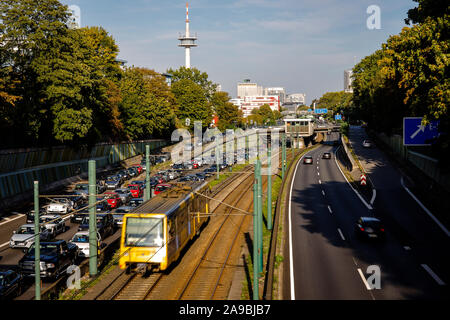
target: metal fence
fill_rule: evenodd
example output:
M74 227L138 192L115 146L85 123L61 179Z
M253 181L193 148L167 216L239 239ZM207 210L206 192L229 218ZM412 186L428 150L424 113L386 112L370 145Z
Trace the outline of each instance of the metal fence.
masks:
M3 173L0 173L0 207L5 200L12 197L29 192L33 191L33 181L38 180L41 186L45 186L51 183L82 174L88 171L88 162L91 158L97 161L97 168L105 167L144 153L146 144L149 144L151 151L167 145L167 141L163 140L151 140L117 144L102 144L94 146L90 151L81 148L77 154L75 150L69 148L61 147L46 149L36 149L28 152L24 151L10 152L0 154L0 162Z

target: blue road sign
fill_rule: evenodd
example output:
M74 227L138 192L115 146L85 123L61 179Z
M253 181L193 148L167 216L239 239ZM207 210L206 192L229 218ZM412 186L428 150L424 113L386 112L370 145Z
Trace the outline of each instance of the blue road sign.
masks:
M315 113L318 114L327 114L328 112L328 110L326 109L315 109Z
M342 120L342 115L335 115L335 120Z
M405 146L428 146L432 144L434 139L436 139L439 135L438 128L439 124L439 120L435 120L430 122L430 124L423 126L421 122L423 118L419 117L405 117L404 120L403 137L403 141Z

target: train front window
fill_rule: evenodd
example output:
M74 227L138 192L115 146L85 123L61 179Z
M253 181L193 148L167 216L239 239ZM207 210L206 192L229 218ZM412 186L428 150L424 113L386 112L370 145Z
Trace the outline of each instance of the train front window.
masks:
M125 246L138 247L159 247L163 245L163 220L159 218L133 218L129 217L131 218L127 218L126 225Z

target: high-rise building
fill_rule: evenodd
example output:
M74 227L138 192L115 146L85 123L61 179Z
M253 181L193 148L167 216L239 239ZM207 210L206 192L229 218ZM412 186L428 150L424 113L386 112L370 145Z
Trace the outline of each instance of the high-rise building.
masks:
M263 95L263 87L259 86L255 83L251 83L249 79L245 79L243 83L238 83L237 88L237 97L239 98L243 98L247 96L259 96Z
M286 93L284 88L280 87L274 87L270 88L265 88L264 91L264 95L268 96L273 95L278 95L279 97L280 103L283 105L285 103Z
M290 103L302 105L306 104L306 94L304 93L293 93L295 94L291 94L287 95L285 102L286 103Z
M352 85L353 79L352 80L353 71L351 70L345 70L344 73L344 91L346 92L353 93L353 89Z
M279 96L245 96L242 98L235 99L231 99L230 102L237 106L243 113L243 117L245 118L251 115L252 110L259 108L265 104L269 105L273 111L277 110L278 112L280 109L280 105Z

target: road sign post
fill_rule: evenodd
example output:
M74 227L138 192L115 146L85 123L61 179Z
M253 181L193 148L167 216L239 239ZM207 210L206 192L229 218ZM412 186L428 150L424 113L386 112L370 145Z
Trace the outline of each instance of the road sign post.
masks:
M39 181L34 181L34 229L35 244L34 242L35 250L35 300L41 300L41 290L40 267L40 224L39 201Z
M367 184L366 179L366 175L364 174L362 174L360 178L360 182L361 186L366 186Z
M89 160L88 164L89 194L89 273L91 277L97 275L97 247L98 241L97 237L96 210L96 195L97 191L96 180L96 160Z

